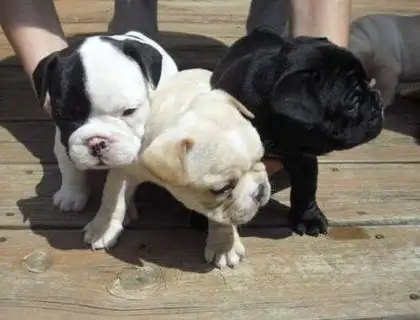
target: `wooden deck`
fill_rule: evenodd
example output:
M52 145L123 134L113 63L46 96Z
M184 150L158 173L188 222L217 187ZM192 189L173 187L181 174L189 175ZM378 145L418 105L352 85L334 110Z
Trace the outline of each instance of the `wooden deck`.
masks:
M337 153L323 158L320 170L319 202L333 223L329 236L317 238L291 236L284 223L288 202L288 189L274 196L281 202L268 206L242 233L247 250L247 259L235 269L212 270L202 262L203 236L187 226L187 212L164 192L156 187L142 187L137 197L142 207L141 219L124 233L118 246L109 252L91 252L83 243L81 229L92 217L95 204L81 214L55 212L51 204L51 195L59 184L60 177L52 151L52 125L37 105L27 82L4 36L0 35L0 310L0 319L171 319L306 319L420 319L420 147L417 140L420 126L420 102L401 97L391 109L384 133L374 142L347 152ZM183 67L212 67L229 44L242 35L249 2L244 0L167 0L159 2L160 29L164 31L164 43ZM107 0L62 0L56 2L65 30L71 37L106 31L114 2ZM354 16L375 12L420 13L420 1L354 0Z

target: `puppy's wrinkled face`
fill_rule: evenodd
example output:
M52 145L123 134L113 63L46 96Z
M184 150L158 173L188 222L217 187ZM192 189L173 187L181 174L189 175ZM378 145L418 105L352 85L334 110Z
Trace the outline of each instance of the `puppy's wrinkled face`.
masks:
M282 125L288 138L294 140L300 147L300 152L317 155L324 154L333 150L348 149L366 142L376 137L382 131L383 112L382 103L379 93L371 88L368 78L360 62L348 51L335 46L325 41L320 40L318 44L306 44L307 39L300 39L305 44L310 46L307 50L306 61L294 70L288 70L286 75L278 80L275 84L270 98L271 106L281 116L271 124L275 126Z
M258 134L249 121L242 116L237 108L244 108L237 101L222 91L216 90L200 94L193 100L189 109L177 121L174 126L169 128L148 146L142 155L143 164L156 179L180 201L187 207L198 212L219 223L236 225L248 222L257 212L259 208L267 203L271 192L265 167L261 161L263 154L263 147Z
M130 164L137 158L144 132L144 125L150 112L148 95L149 89L155 87L159 78L153 75L160 74L161 54L149 45L131 39L119 40L109 37L96 36L88 38L79 44L48 56L39 64L33 75L40 103L49 98L52 117L60 131L61 142L66 149L71 159L79 169L101 169ZM148 59L147 63L142 59Z
M292 39L284 38L267 30L257 30L233 44L227 56L223 58L213 72L212 81L213 87L226 90L239 100L255 114L255 123L264 140L272 140L280 152L286 154L305 154L320 155L335 150L348 149L366 142L376 137L382 131L383 109L379 94L369 86L369 80L359 60L349 51L333 44L325 38L299 37Z

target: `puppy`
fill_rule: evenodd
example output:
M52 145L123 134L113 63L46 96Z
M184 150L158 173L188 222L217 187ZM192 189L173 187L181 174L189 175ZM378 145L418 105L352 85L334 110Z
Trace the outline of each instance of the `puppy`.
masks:
M349 48L360 60L370 78L374 78L376 82L375 86L381 93L385 107L390 105L394 101L397 85L401 82L415 82L420 80L420 44L419 40L420 20L420 15L408 16L388 15L370 15L364 16L353 21L351 25L350 34Z
M242 114L253 117L245 107L222 90L212 90L210 86L211 72L201 69L192 69L177 73L161 86L153 95L151 110L147 123L139 162L110 171L106 183L101 207L97 215L85 228L85 241L91 244L93 249L107 248L114 245L121 230L126 210L126 204L133 192L135 183L150 181L163 187L188 208L194 210L210 219L205 255L206 261L214 262L216 266L234 266L242 259L245 250L240 240L236 227L249 221L255 215L259 208L268 202L270 195L270 186L264 164L261 162L264 152L262 143L256 130Z
M246 106L256 116L252 121L261 135L268 154L282 157L282 164L290 176L291 188L291 203L290 220L292 228L300 235L307 234L313 236L327 233L328 221L317 205L316 196L318 170L317 156L326 154L331 151L348 149L370 141L381 133L383 113L379 94L368 85L366 74L359 60L349 51L334 45L325 38L298 37L294 39L281 37L267 29L257 29L234 43L227 54L214 69L211 81L212 87L225 90Z
M33 79L40 104L49 107L56 127L54 150L62 176L61 188L54 194L53 203L64 211L74 210L79 211L85 207L89 194L84 171L88 169L106 169L131 163L136 161L144 131L144 126L149 114L149 94L164 80L178 71L176 64L160 45L138 32L129 32L123 35L107 36L93 36L60 51L51 54L40 61L33 74Z

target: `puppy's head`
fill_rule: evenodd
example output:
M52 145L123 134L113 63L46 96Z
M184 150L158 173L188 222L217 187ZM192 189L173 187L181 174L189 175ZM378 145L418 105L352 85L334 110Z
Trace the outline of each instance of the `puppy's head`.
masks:
M88 38L80 43L49 55L41 60L33 74L33 78L39 101L42 106L49 104L51 115L60 131L61 142L66 149L71 159L79 169L99 169L129 164L136 159L141 145L145 123L149 113L149 103L148 94L149 90L155 88L159 80L162 60L161 54L154 48L129 37L109 37L95 36Z
M281 152L319 155L335 150L348 149L366 142L376 137L381 132L383 115L382 103L379 94L370 87L368 78L359 60L349 51L333 44L325 38L299 37L292 39L285 39L267 30L256 30L232 46L230 53L215 69L212 82L217 87L222 88L227 87L232 89L227 92L234 92L234 87L240 87L246 94L237 91L235 96L243 96L239 100L248 107L248 102L257 119L261 114L265 117L260 130L265 132L269 139L275 141ZM238 86L238 82L242 80L243 84Z
M158 181L162 185L187 207L198 212L219 223L236 225L248 222L256 213L261 206L266 204L270 195L270 187L266 171L261 159L263 155L263 147L258 134L249 121L242 116L240 112L250 113L240 103L224 92L219 90L214 90L209 92L201 93L193 99L187 111L180 116L175 122L155 139L144 151L141 156L144 166Z

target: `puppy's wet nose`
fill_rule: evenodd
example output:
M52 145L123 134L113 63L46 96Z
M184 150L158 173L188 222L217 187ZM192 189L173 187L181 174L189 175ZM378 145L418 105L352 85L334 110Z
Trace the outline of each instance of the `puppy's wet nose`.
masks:
M258 187L257 191L254 197L256 202L261 202L262 199L265 193L265 188L264 184L259 184Z
M108 147L108 140L102 137L92 137L87 141L87 145L90 150L90 151L93 156L98 156L101 152L104 149Z

